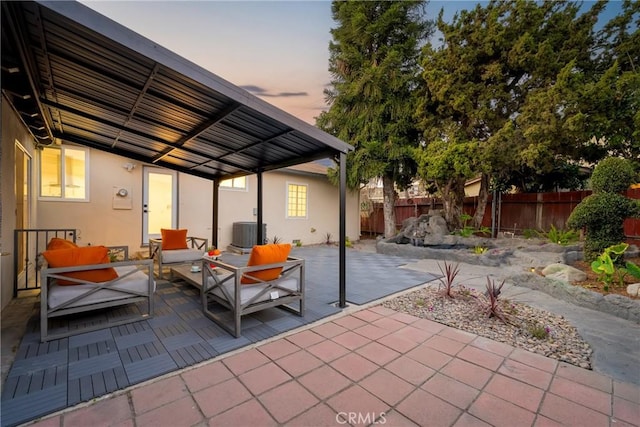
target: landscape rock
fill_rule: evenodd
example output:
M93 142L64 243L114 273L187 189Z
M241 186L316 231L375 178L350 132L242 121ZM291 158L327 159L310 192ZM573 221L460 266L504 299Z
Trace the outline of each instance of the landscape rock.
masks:
M587 274L580 270L562 263L555 263L550 265L549 265L542 270L542 273L545 277L552 278L564 281L568 283L572 283L587 280Z
M640 292L640 283L634 283L636 284L632 284L628 285L626 291L628 295L633 296L639 296Z

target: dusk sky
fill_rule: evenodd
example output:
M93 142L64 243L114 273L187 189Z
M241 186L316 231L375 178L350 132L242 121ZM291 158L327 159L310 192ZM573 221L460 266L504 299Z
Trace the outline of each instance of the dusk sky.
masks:
M323 109L327 108L322 91L331 79L328 70L330 30L336 26L331 17L331 3L327 1L85 1L83 3L91 8L236 85L243 87L268 102L312 124ZM431 1L427 9L428 16L435 18L441 8L445 7L445 19L449 20L457 10L473 8L478 1ZM620 3L612 2L607 11L611 11Z

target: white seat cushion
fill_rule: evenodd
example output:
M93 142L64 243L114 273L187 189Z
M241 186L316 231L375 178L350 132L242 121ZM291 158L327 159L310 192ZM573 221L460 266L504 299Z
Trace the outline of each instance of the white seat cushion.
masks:
M203 252L198 249L177 249L173 250L162 250L162 263L177 263L193 261L201 260L203 256Z
M72 285L62 286L58 285L54 282L48 289L48 304L51 309L55 308L69 300L81 295L86 292L99 286L95 284ZM129 298L133 295L107 289L103 289L77 301L66 307L75 307L127 298ZM136 271L136 272L116 282L109 286L116 288L138 291L148 294L148 276L142 271ZM114 267L120 277L129 272L137 268L134 266L126 266L122 267ZM155 290L155 281L154 283L154 292Z
M246 284L240 285L241 289L241 304L244 304L264 289L268 285L260 283L258 284ZM265 293L253 303L267 301L277 299L270 293L277 293L277 298L285 296L290 295L290 293L281 289L273 289L272 291ZM294 292L298 291L298 278L284 278L286 279L281 279L277 282L278 286L288 289ZM228 280L223 285L233 298L234 292L234 284L232 280ZM212 292L215 295L222 299L226 300L226 297L218 285ZM215 285L213 277L208 277L208 287Z

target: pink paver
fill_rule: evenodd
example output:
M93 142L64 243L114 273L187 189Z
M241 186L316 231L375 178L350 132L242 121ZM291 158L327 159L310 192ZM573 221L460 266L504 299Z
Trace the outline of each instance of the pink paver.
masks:
M368 324L354 330L354 332L372 340L378 339L390 333L390 331L384 329L373 325L374 324Z
M85 407L64 415L64 425L79 425L95 426L103 424L105 420L109 420L114 423L124 422L126 420L131 419L133 415L126 395L119 396L99 401L92 405ZM38 426L44 426L47 424L38 424Z
M634 403L623 399L618 397L613 397L613 417L618 420L622 420L630 423L636 425L640 425L640 404Z
M383 366L393 360L400 356L400 353L385 346L377 342L372 342L356 350L356 352L364 357L380 366Z
M466 384L459 382L454 379L438 373L434 374L421 388L449 403L454 405L462 409L466 409L475 399L479 395L480 391Z
M537 411L544 394L543 390L502 375L496 374L491 379L484 389L485 391L533 412Z
M440 369L450 361L453 360L451 356L440 352L431 348L425 344L421 344L421 345L412 350L405 355L423 364L436 370Z
M393 315L397 313L395 310L379 305L372 307L369 310L382 315L385 316L389 316Z
M307 427L311 426L316 427L333 427L339 425L336 420L337 413L331 408L324 403L320 403L293 419L287 422L287 427Z
M375 321L384 317L384 316L380 314L370 310L362 310L352 314L352 316L370 323Z
M611 395L601 391L561 377L555 377L552 382L549 391L557 395L565 398L574 402L603 413L607 415L611 415Z
M388 318L383 318L373 322L373 325L389 331L396 331L405 327L407 325L404 323L393 319L386 317Z
M327 338L332 338L343 333L348 329L333 322L328 322L323 324L322 324L313 328L312 331Z
M564 362L560 362L555 373L558 376L569 379L574 381L605 392L610 393L612 392L612 380L608 377L604 375L568 364Z
M359 382L360 386L391 406L393 406L410 394L415 388L413 385L401 379L397 376L384 369L381 369L376 371L372 374Z
M396 411L392 410L384 415L385 424L389 426L398 427L419 427L418 425Z
M189 393L186 385L179 376L171 376L171 377L157 381L131 391L131 395L133 404L136 414L141 414L153 409L187 396Z
M617 381L613 381L613 389L614 395L635 403L640 404L640 387L632 384Z
M392 333L392 334L383 337L376 341L392 349L403 353L408 351L412 349L418 345L414 340L408 339L397 334Z
M438 333L438 335L452 339L466 344L472 342L477 336L474 334L464 331L450 327L445 327L442 331Z
M227 380L233 377L233 375L229 369L219 361L211 363L183 372L181 375L190 392L194 392Z
M323 362L311 354L303 350L297 352L279 359L276 362L279 366L293 376L299 376L323 364Z
M465 344L455 340L438 335L436 335L426 340L425 344L434 349L447 354L452 355L456 355L459 351L465 347Z
M258 398L268 411L279 423L283 423L311 408L319 402L317 398L295 381L291 381L261 395Z
M515 348L507 344L491 340L487 338L478 336L470 344L470 345L489 352L505 357L509 355Z
M551 393L546 393L539 411L540 414L563 424L596 427L600 426L605 427L609 426L609 417L603 414L575 403Z
M307 351L315 356L321 360L325 362L329 362L339 357L344 355L350 351L343 346L336 343L336 342L330 340L326 340L319 343L313 345L307 348Z
M354 353L350 353L330 363L332 367L353 381L358 381L378 369L378 366L359 355Z
M498 355L471 345L466 345L456 356L459 358L494 371L498 369L505 359Z
M256 400L250 400L246 402L210 419L208 424L211 426L258 426L264 427L275 426L279 425L269 414Z
M471 406L468 412L480 419L494 426L504 426L506 427L532 425L535 418L535 414L511 403L505 401L487 393L482 393Z
M272 360L276 360L277 359L293 353L300 350L300 347L285 339L278 339L278 340L262 345L258 349L259 351Z
M234 378L224 382L197 392L192 395L206 417L211 417L221 413L246 401L252 397L250 393L238 379Z
M515 349L509 356L510 360L514 360L522 363L545 371L550 373L554 373L559 363L556 360L528 351L521 349Z
M470 363L459 359L454 359L439 371L440 372L459 381L478 389L482 388L492 376L492 372L479 366Z
M355 333L351 331L348 331L343 334L334 337L332 340L347 348L351 350L358 348L365 345L371 341L371 340L361 335Z
M426 332L430 332L432 334L436 334L448 327L444 325L427 319L419 319L410 326L420 329Z
M389 318L399 321L406 324L410 324L413 323L418 320L418 318L414 316L404 313L398 312L394 312L394 314L390 315Z
M434 370L406 356L402 356L397 359L389 363L385 368L396 375L415 385L420 385L434 374Z
M395 336L407 339L417 345L422 343L431 337L436 333L434 332L422 329L413 325L410 325L397 331L392 333L390 336Z
M546 390L550 383L552 378L551 373L536 369L518 362L507 359L499 369L498 372L502 374L542 389Z
M333 322L348 329L352 330L359 327L363 326L367 324L367 322L352 316L346 316L334 320Z
M453 427L491 427L490 425L479 419L467 413L463 413L460 417L456 422Z
M349 414L360 414L358 421L362 422L351 423L356 425L363 424L370 424L384 414L389 410L389 406L381 400L358 385L354 385L341 392L327 401L327 404L338 413L344 413L343 419L348 418ZM367 418L368 422L363 418Z
M462 411L454 406L422 390L418 389L409 396L395 408L400 414L408 418L420 426L451 426L460 415Z
M350 380L329 366L324 365L298 378L298 382L319 398L324 399L342 390L351 385L351 380Z
M236 376L255 368L269 362L269 359L256 349L250 349L245 351L235 354L222 360L222 363L230 369Z
M271 362L243 374L238 377L248 390L255 395L260 394L265 391L275 387L283 383L292 379L292 377L273 362Z
M171 426L172 425L193 425L201 421L203 418L202 414L197 406L191 396L189 396L166 404L136 417L136 426L141 427L153 427L163 425Z
M305 348L309 346L317 343L324 340L324 337L316 333L311 330L306 330L287 337L286 338L287 340L301 348Z
M561 427L564 425L546 417L539 415L537 415L536 420L534 424L534 427Z

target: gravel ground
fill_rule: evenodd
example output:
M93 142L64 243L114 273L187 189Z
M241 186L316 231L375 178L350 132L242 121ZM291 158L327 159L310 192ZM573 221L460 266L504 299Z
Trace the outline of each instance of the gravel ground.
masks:
M581 338L576 329L565 319L561 316L531 307L524 304L498 298L498 312L504 316L506 323L496 317L487 315L486 310L488 299L482 291L458 285L453 290L454 298L445 297L442 289L428 287L394 298L383 303L384 306L400 312L431 320L536 353L584 368L591 369L592 350L589 344Z

